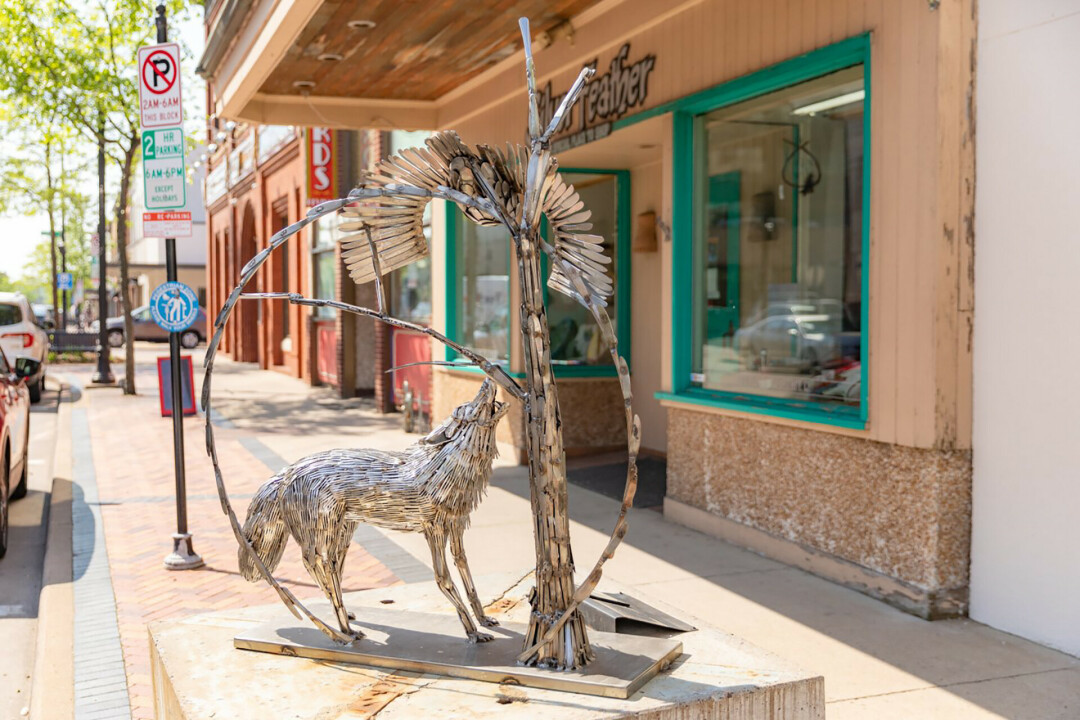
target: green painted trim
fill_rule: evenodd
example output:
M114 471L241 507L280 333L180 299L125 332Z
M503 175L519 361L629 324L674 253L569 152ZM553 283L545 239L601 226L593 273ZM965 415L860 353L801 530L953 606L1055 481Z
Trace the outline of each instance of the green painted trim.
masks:
M763 94L821 75L868 61L870 50L870 36L868 32L784 61L763 69L687 96L673 100L635 114L622 117L612 122L612 132L620 129L664 114L682 112L697 114Z
M613 130L668 112L673 112L672 309L672 393L658 393L656 397L800 420L863 429L868 419L869 279L870 240L869 232L870 186L870 65L871 47L869 34L862 34L638 114L615 122ZM861 333L860 361L862 372L859 408L816 406L746 394L725 393L691 387L694 283L694 198L695 116L858 64L864 64L864 138Z
M458 340L458 299L455 291L457 286L457 253L458 231L458 214L455 204L444 200L445 216L445 240L444 249L445 265L444 280L445 296L444 300L445 322L445 335L452 340ZM459 354L448 346L444 346L445 353L444 359L449 362L457 360Z
M692 364L692 328L689 320L694 317L692 300L694 292L693 253L693 229L694 225L693 202L694 187L693 168L693 149L694 119L691 114L678 111L673 114L673 196L672 219L672 391L678 393L688 388Z
M654 394L655 399L764 415L806 422L860 430L865 430L866 423L855 409L840 407L830 410L805 403L796 403L791 401L766 399L761 396L689 390L681 393L658 392Z
M860 328L861 332L860 363L860 416L864 423L868 421L868 404L870 332L869 313L870 283L870 265L871 159L872 148L871 137L871 113L872 109L871 92L873 83L871 79L871 65L872 49L869 35L863 35L864 90L863 159L862 231L862 255L861 260L862 288Z

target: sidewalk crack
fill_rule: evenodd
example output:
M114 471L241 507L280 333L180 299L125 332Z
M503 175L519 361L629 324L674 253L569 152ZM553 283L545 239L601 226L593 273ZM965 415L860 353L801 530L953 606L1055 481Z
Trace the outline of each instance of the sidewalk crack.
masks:
M998 676L940 684L928 684L922 687L900 690L832 700L827 701L827 704L837 704L865 699L918 692L933 689L944 689L959 687L1003 680L1019 678L1068 670L1080 669L1077 665L1068 665L1066 666L1022 673Z

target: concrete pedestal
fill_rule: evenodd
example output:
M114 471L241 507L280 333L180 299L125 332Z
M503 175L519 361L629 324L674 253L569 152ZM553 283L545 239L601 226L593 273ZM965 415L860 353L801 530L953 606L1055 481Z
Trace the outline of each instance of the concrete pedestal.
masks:
M416 673L234 649L234 637L281 615L282 605L275 604L238 610L217 612L149 626L156 713L159 720L199 720L212 717L242 720L275 717L302 720L357 720L377 715L380 720L411 718L497 718L501 720L534 719L538 717L597 718L629 717L656 720L743 719L824 720L824 679L807 674L780 659L720 631L704 629L678 634L684 653L628 700ZM365 607L451 614L452 609L432 582L348 594L344 600L362 627ZM488 611L502 621L521 622L529 611L523 597L531 583L504 576L487 576L478 581L481 598L495 598ZM634 591L633 595L677 616L681 614ZM614 583L600 583L609 592L626 591ZM701 620L683 617L703 629Z

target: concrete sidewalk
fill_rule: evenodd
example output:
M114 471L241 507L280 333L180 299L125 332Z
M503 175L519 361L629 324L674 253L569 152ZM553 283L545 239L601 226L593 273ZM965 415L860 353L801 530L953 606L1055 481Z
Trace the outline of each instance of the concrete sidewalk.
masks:
M607 568L605 577L643 591L824 677L830 718L1080 718L1080 660L966 620L925 622L857 593L664 520L658 512L634 510L627 539ZM152 358L166 349L140 350L140 397L124 399L116 389L85 392L88 424L133 716L150 717L145 622L214 608L274 602L273 592L264 586L243 584L235 575L235 545L217 503L208 462L203 451L201 420L187 420L189 517L196 547L211 567L203 571L170 574L159 568L172 530L172 471L170 423L158 416ZM340 446L402 447L417 439L399 432L397 418L376 415L365 400L343 401L281 374L220 360L214 386L215 410L220 411L218 439L225 477L240 513L253 489L280 465L315 451ZM465 539L476 574L529 572L534 562L526 470L502 463ZM346 570L346 586L351 589L430 579L428 550L422 538L361 527ZM572 485L569 495L578 568L587 571L601 550L618 511L618 502ZM291 546L280 572L302 598L316 595ZM72 368L75 382L88 379L91 368Z
M163 569L162 560L171 550L171 535L176 529L171 421L160 416L154 358L166 351L165 347L140 348L137 381L139 395L125 398L117 388L91 388L92 366L58 366L53 375L63 376L79 399L71 405L73 501L74 674L76 718L153 718L153 692L146 624L155 620L273 602L274 594L265 585L246 583L237 573L236 542L218 501L212 469L205 452L202 417L185 418L188 527L206 567L177 573ZM315 414L331 412L318 406L318 396L294 387L289 378L225 362L216 398L226 399L217 437L222 467L238 515L243 518L250 495L282 462L273 449L282 444L267 436L265 444L252 433L231 425L225 412L258 412L257 404L273 397L285 405L305 398ZM359 547L350 554L345 586L350 591L401 583L388 567ZM298 549L289 547L276 573L285 586L302 598L319 593L301 565ZM295 444L313 429L300 422L288 438ZM405 553L399 553L413 570L417 565ZM285 381L279 393L274 381ZM287 420L276 429L285 433Z

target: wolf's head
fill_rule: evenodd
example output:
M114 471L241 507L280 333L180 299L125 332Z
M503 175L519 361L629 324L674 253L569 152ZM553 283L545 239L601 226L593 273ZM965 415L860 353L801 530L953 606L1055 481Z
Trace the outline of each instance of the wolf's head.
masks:
M494 383L489 379L485 379L474 399L455 408L448 419L432 430L421 442L427 444L439 445L456 440L463 446L463 450L475 454L495 453L495 430L499 421L507 412L509 405L496 399L497 389Z

